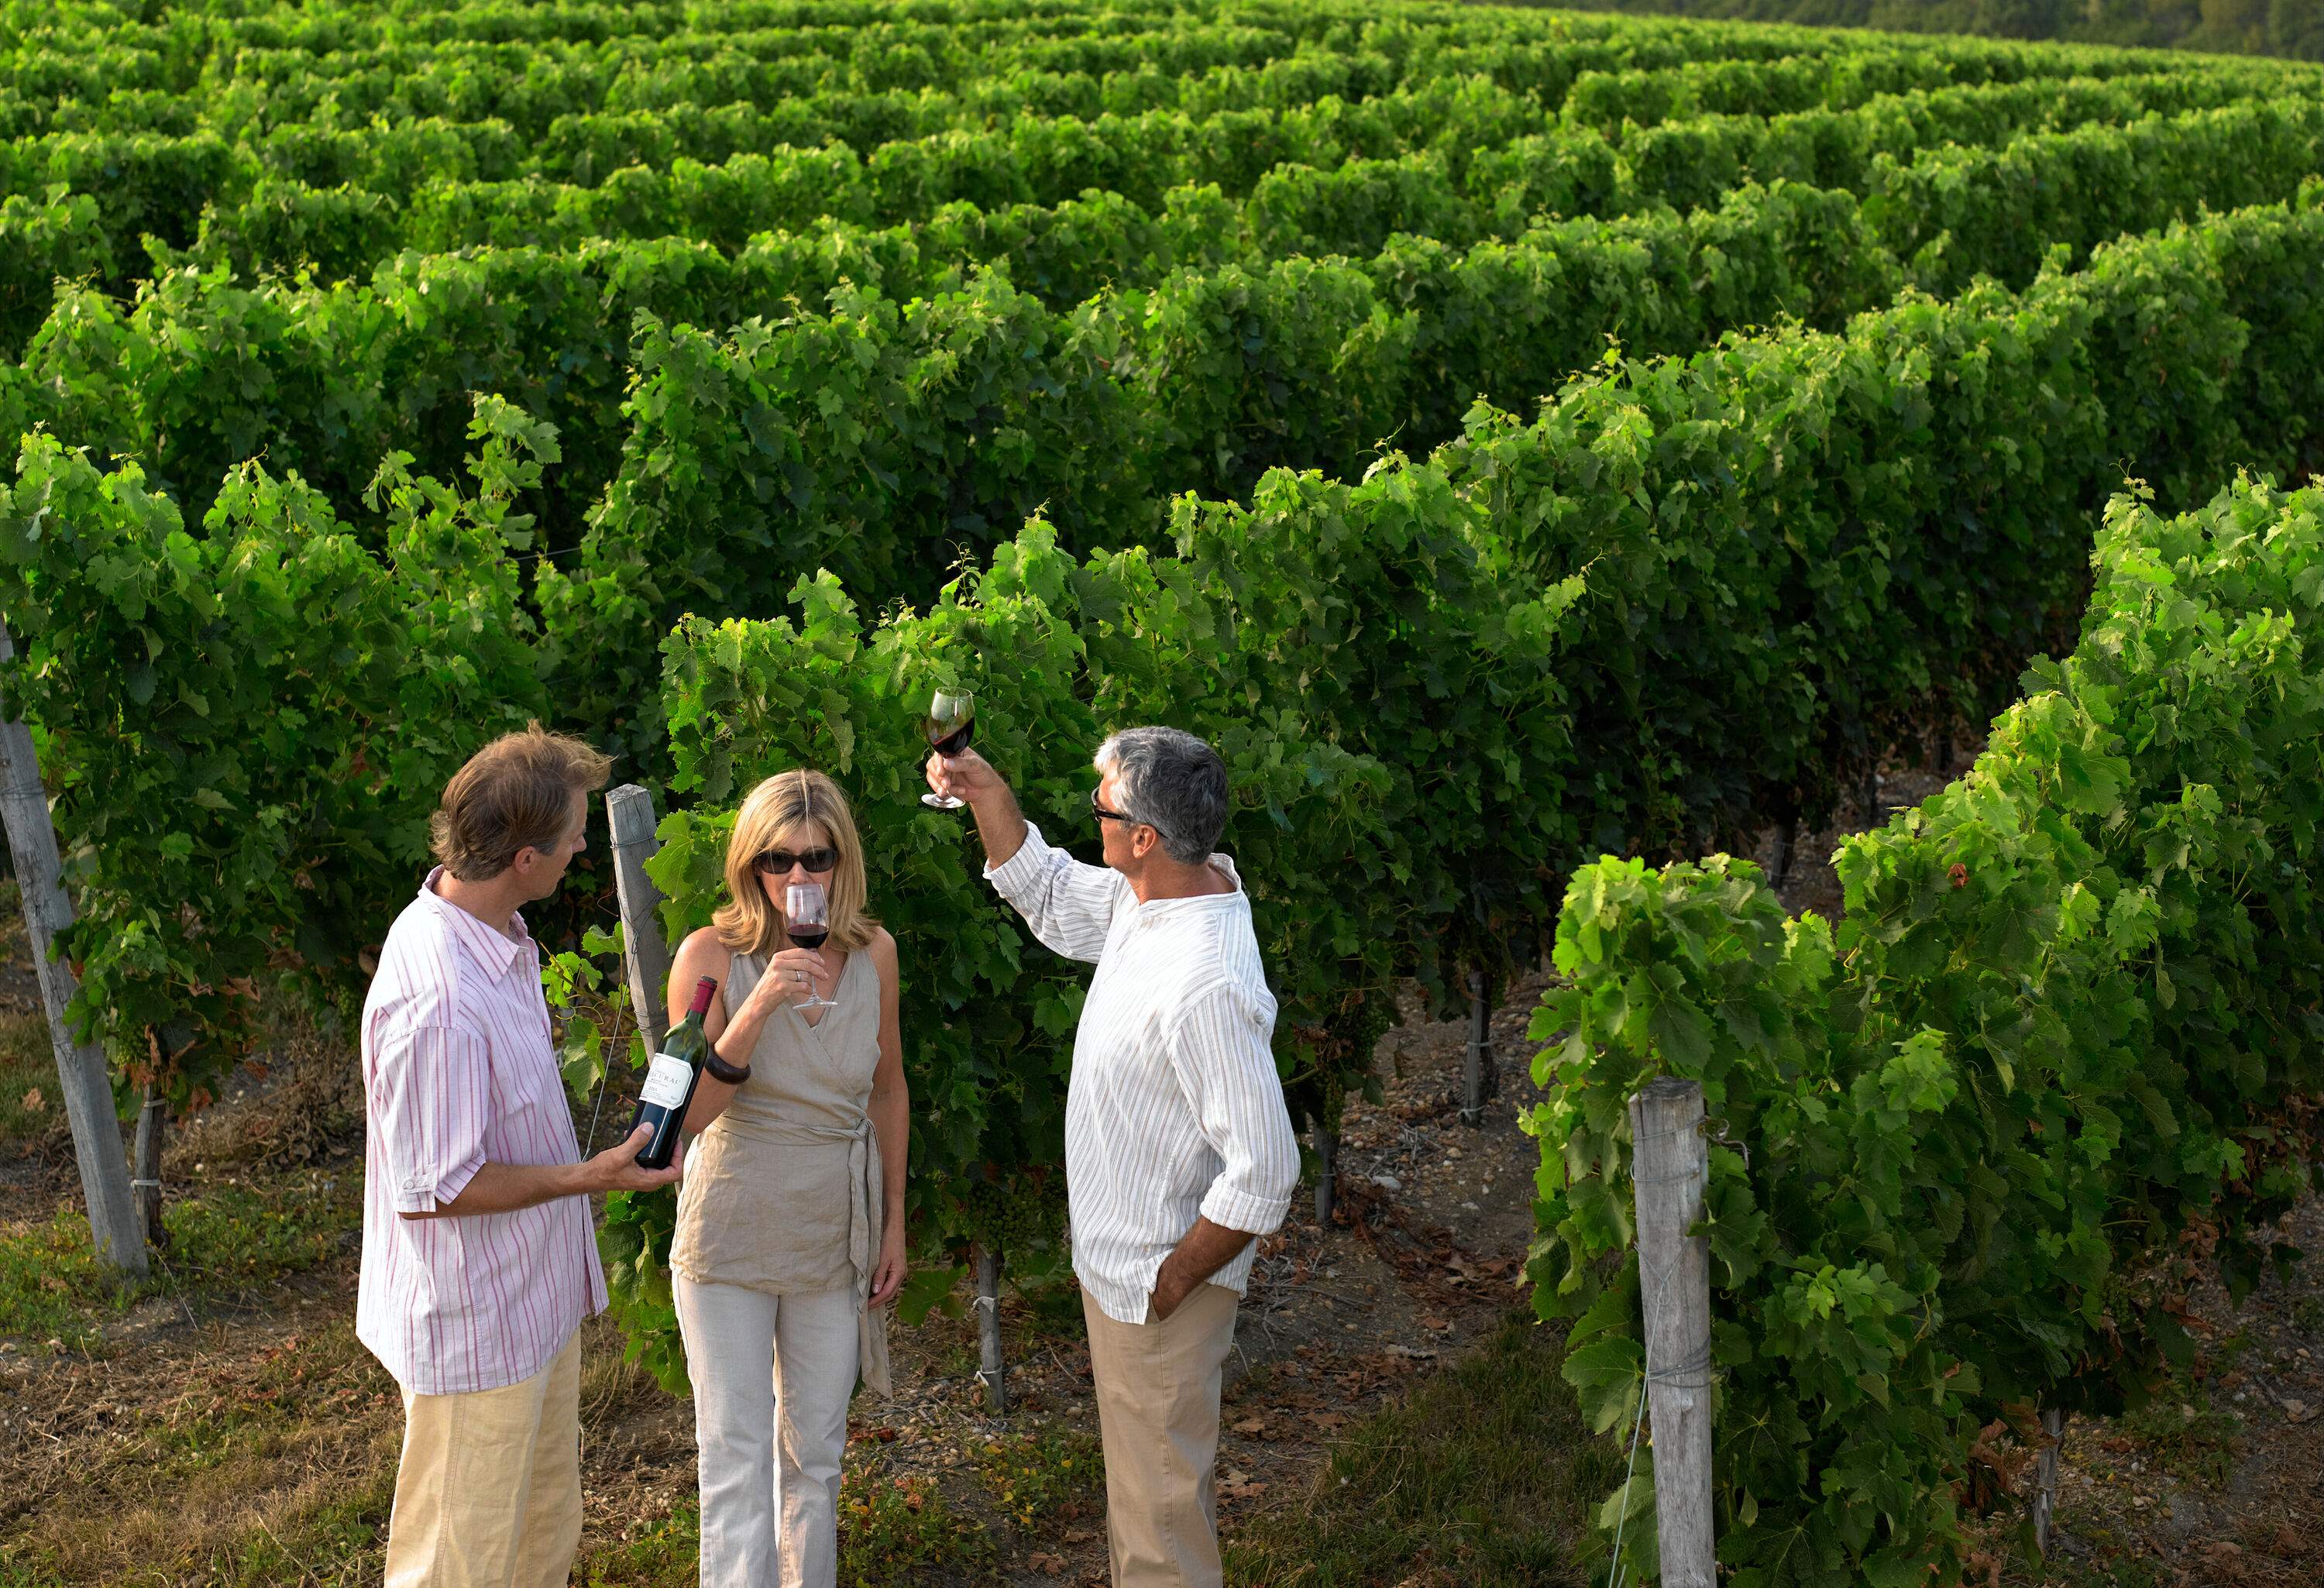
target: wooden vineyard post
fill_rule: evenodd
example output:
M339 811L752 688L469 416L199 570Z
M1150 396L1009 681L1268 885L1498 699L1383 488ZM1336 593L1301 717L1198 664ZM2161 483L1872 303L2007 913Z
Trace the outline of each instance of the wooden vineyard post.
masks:
M1787 817L1776 827L1771 875L1774 886L1779 889L1787 883L1797 838L1797 817Z
M669 1031L667 989L671 958L660 926L659 907L665 897L644 871L644 863L658 851L657 823L650 793L641 786L627 784L609 791L606 800L619 909L623 928L624 968L635 1018L649 1053L659 1050Z
M161 1205L161 1164L168 1118L167 1098L151 1084L145 1089L134 1133L134 1155L131 1185L142 1240L148 1245L157 1247L162 1245Z
M66 1008L79 992L70 965L54 955L54 940L75 919L62 883L55 833L30 730L20 718L0 723L0 804L47 1020L96 1251L100 1258L131 1275L143 1276L148 1269L106 1063L97 1048L76 1039L66 1020ZM14 660L14 641L0 625L0 665Z
M1319 1227L1329 1228L1334 1210L1339 1137L1338 1132L1328 1128L1319 1116L1312 1120L1314 1140L1318 1158L1318 1168L1314 1196L1314 1215Z
M985 1386L988 1409L996 1416L1007 1413L1005 1371L999 1314L1001 1256L989 1246L980 1245L974 1253L975 1309L978 1316L980 1338L980 1369L977 1375Z
M2052 1408L2042 1410L2039 1419L2044 1441L2036 1463L2036 1489L2032 1500L2032 1514L2037 1550L2045 1560L2049 1557L2059 1479L2059 1469L2065 1418L2062 1410Z
M1481 970L1471 970L1467 977L1471 1006L1471 1033L1464 1051L1462 1102L1459 1115L1462 1124L1474 1127L1482 1123L1485 1104L1495 1090L1495 1064L1489 1036L1490 1010L1486 998L1486 977Z
M1702 1087L1695 1082L1665 1077L1652 1082L1628 1102L1634 1144L1634 1178L1662 1588L1714 1588L1708 1238L1687 1233L1702 1218L1708 1164Z

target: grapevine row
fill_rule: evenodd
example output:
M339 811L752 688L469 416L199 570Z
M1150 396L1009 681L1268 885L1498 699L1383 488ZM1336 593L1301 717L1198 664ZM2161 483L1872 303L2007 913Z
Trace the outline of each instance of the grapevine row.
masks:
M641 311L657 323L636 351L650 394L701 431L686 479L754 477L764 433L715 415L820 411L801 430L813 478L842 477L849 466L817 437L893 428L893 415L922 412L950 438L902 474L928 507L887 494L885 468L847 487L872 493L841 512L829 485L813 504L752 509L798 572L831 557L852 578L920 579L959 541L987 541L1045 499L1075 543L1119 543L1154 533L1156 502L1173 490L1239 496L1275 465L1355 474L1384 437L1418 449L1452 434L1476 396L1518 409L1596 362L1612 337L1637 354L1691 353L1730 328L1794 316L1827 328L1887 300L1912 275L1849 197L1781 186L1739 192L1718 211L1555 224L1465 252L1404 237L1366 261L1252 260L1230 252L1235 217L1221 201L1187 202L1157 235L1132 209L1093 200L1044 233L1021 214L957 214L918 234L844 230L761 240L732 259L678 243L401 260L365 289L244 288L182 272L162 279L127 317L98 295L69 294L1 400L73 440L145 459L158 479L188 493L261 448L343 499L360 488L379 454L400 447L447 475L465 452L467 390L500 390L558 425L581 459L542 505L549 547L580 549L582 572L669 555L683 562L728 510L715 498L671 497L648 520L609 509L579 536L629 434L618 409ZM2258 107L2197 117L2181 131L2200 159L2153 153L2151 128L2114 129L2119 183L2094 189L2104 219L2082 233L2158 226L2213 191L2283 192L2315 164L2324 118L2257 161L2248 127L2290 119ZM973 264L998 252L1023 281L1073 288L1117 271L1134 279L1154 252L1205 250L1157 284L1063 310ZM1959 236L1916 265L1955 275L2024 263L2020 235L2005 224ZM1021 465L973 451L982 431L1042 437ZM720 334L662 328L733 325L786 304L791 311L727 349ZM2090 137L2034 141L2070 171L2091 165ZM1979 206L1975 171L1943 196L1957 212ZM2006 152L1998 169L2022 177L2034 154Z
M209 103L206 114L227 122L277 124L310 119L327 100L337 114L360 118L503 118L530 132L568 110L659 109L673 104L770 99L789 92L939 88L1017 70L1078 77L1198 75L1225 67L1259 68L1317 45L1327 54L1363 52L1378 62L1425 52L1443 57L1430 70L1489 71L1506 86L1538 95L1553 107L1579 74L1740 56L1761 59L1846 49L1808 33L1759 42L1719 32L1590 29L1584 37L1543 42L1539 27L1513 29L1479 11L1428 33L1425 51L1397 46L1400 23L1349 26L1346 13L1270 16L1267 27L1246 26L1239 10L1232 23L1117 15L1103 31L1062 32L1043 19L951 26L881 24L824 29L722 30L657 39L619 38L590 42L402 44L321 54L293 49L243 48L208 62L190 81L162 56L74 51L19 56L12 78L25 102L104 102L115 92L197 96ZM2101 70L2120 68L2117 54L2092 59Z
M1063 71L1013 65L1005 53L979 60L977 72L948 83L849 88L852 56L785 56L813 89L796 95L832 119L826 134L859 145L1025 115L1096 117L1173 108L1200 118L1230 110L1296 109L1331 96L1351 102L1414 88L1444 77L1493 76L1471 51L1389 55L1361 47L1349 52L1300 53L1171 77L1148 65L1133 71ZM1526 103L1572 125L1616 134L1626 123L1644 126L1704 114L1775 115L1813 109L1848 109L1878 95L1988 84L2167 75L2195 82L2240 82L2247 92L2280 91L2313 81L2313 72L2275 62L2181 63L2159 71L2109 56L2074 64L2090 70L2037 69L2036 63L2009 56L1957 59L1936 51L1858 50L1769 59L1705 59L1646 68L1577 62L1565 85L1525 89ZM254 100L252 78L211 85L208 94L124 86L115 73L109 92L95 99L60 98L36 62L20 60L16 79L39 85L31 95L0 88L0 132L15 138L59 132L185 134L202 130L244 142L310 125L287 116L274 96L300 80L263 80L269 95ZM645 115L703 103L674 98L633 78L622 93L653 104L565 110L545 127L509 128L535 137L574 116ZM412 102L382 108L392 125L431 118Z
M1222 737L1237 764L1241 808L1231 833L1286 1010L1279 1060L1296 1104L1327 1121L1368 1070L1385 968L1415 971L1432 985L1549 919L1557 882L1576 850L1658 846L1779 819L1814 783L1817 759L1878 719L1882 736L1840 752L1877 755L1897 732L1984 707L2009 687L1989 666L1967 669L1959 697L1932 702L1927 687L1975 652L2015 664L2070 622L2085 549L2068 528L2117 477L2081 449L1996 466L2034 428L2224 477L2238 456L2279 457L2320 439L2304 411L2254 425L2227 392L2165 421L2144 404L2144 385L2187 352L2145 340L2150 293L2200 305L2187 332L2242 351L2241 379L2273 383L2264 333L2324 334L2312 306L2292 322L2238 319L2231 299L2266 313L2269 272L2324 262L2324 217L2273 211L2110 253L2088 278L1900 312L1847 337L1784 337L1692 365L1633 366L1569 393L1531 428L1494 414L1429 464L1395 464L1359 486L1273 475L1250 508L1184 502L1174 518L1177 555L1063 559L1047 525L1027 531L928 610L866 623L827 573L791 592L798 621L683 622L662 651L677 790L701 802L668 818L656 870L672 932L701 923L716 900L727 811L753 780L802 761L841 770L895 861L881 887L932 994L910 1017L937 1105L918 1151L939 1167L918 1209L932 1235L989 1238L952 1189L990 1172L1028 1197L1053 1164L1073 994L980 885L971 848L910 802L923 751L908 707L935 681L973 682L1001 760L1051 827L1083 819L1081 753L1102 727L1163 712ZM674 1374L678 1345L659 1278L671 1214L651 1200L611 1211L618 1311L646 1359ZM1357 758L1311 774L1305 820L1271 820L1285 772L1322 744ZM1759 395L1815 374L1807 403L1771 420ZM1771 529L1830 522L1843 503L1863 526L1784 538ZM1717 504L1694 482L1724 471L1734 484ZM1812 448L1856 467L1798 466ZM979 1088L998 1088L1007 1106L975 1107ZM1822 1493L1802 1472L1785 1495Z
M201 1042L170 1082L204 1085L248 1033L247 975L302 962L344 996L360 983L354 956L421 850L422 820L447 769L497 716L542 701L595 734L647 705L670 773L711 803L767 767L784 734L850 733L819 750L870 804L901 799L909 717L857 703L936 666L978 669L1004 757L1041 745L1042 808L1059 817L1080 725L1214 702L1251 803L1239 823L1286 988L1283 1058L1301 1109L1326 1117L1364 1067L1390 968L1438 986L1550 911L1558 873L1577 848L1656 848L1829 808L1836 786L1919 727L1983 710L2075 604L2081 564L2070 527L2111 488L2119 459L2179 493L2224 478L2240 460L2285 467L2315 444L2324 311L2301 286L2324 266L2324 215L2273 207L2101 251L2088 272L1866 317L1840 336L1802 331L1731 342L1692 360L1625 361L1562 393L1534 423L1480 409L1462 439L1425 463L1393 460L1359 484L1272 473L1247 506L1184 498L1171 505L1173 553L1063 554L1049 528L1026 530L930 609L916 661L896 650L908 615L863 626L835 576L799 586L805 649L853 670L844 688L738 660L719 676L770 701L744 714L687 695L685 656L730 643L707 614L612 701L606 657L658 623L669 577L704 577L732 610L767 612L791 592L747 552L772 494L846 487L915 459L927 432L907 413L823 482L801 475L782 413L729 407L771 447L765 477L706 475L686 449L706 440L667 367L632 402L634 471L604 511L650 518L673 492L723 509L716 533L582 577L531 561L541 627L517 600L524 501L558 455L552 438L495 399L478 400L480 489L468 497L391 462L375 496L393 528L385 557L367 550L311 486L244 466L193 538L130 464L106 476L83 455L35 436L0 512L1 597L29 659L6 677L9 704L44 725L81 900L85 1011L118 1048L163 1007L198 1017ZM990 1002L992 1019L1061 1039L1069 1004L1018 993L997 938L964 934L960 964L927 949L924 1021ZM1071 716L1016 718L1054 675L996 640L998 603L1037 596L1092 659ZM1047 1138L1003 1112L937 1115L930 1159L1033 1171ZM997 1045L962 1035L962 1072L927 1094L966 1112L964 1075L1029 1097L1055 1082L1056 1042ZM951 909L938 866L881 878L883 909ZM1045 437L994 433L994 469L1021 469ZM1316 819L1259 817L1312 789ZM700 891L665 873L682 911ZM440 740L382 724L438 723Z
M2166 74L2098 83L1998 85L1877 97L1852 109L1665 123L1612 140L1590 126L1566 127L1509 90L1449 76L1350 105L1333 98L1296 109L1018 118L993 129L913 133L858 153L835 137L847 126L876 134L898 99L802 99L766 112L746 105L646 115L562 117L536 143L509 124L421 122L359 133L287 126L246 147L200 132L183 136L65 134L19 142L0 152L0 189L97 198L97 231L53 261L60 275L95 257L115 280L142 260L146 233L205 265L228 262L246 271L312 263L328 276L356 276L407 247L436 252L480 244L567 245L590 236L695 235L732 247L761 230L802 228L825 217L866 226L926 218L947 203L1057 205L1100 188L1156 213L1178 187L1215 183L1231 196L1250 195L1269 248L1369 253L1399 227L1456 242L1521 229L1533 213L1609 214L1661 202L1700 208L1744 180L1785 179L1860 190L1881 162L1943 142L1991 145L2033 127L2065 127L2232 103L2248 95L2243 79ZM35 275L52 262L31 256L20 267ZM543 180L561 169L584 180Z
M2324 492L2281 493L2246 478L2199 512L2164 522L2135 494L2116 497L2097 543L2097 586L2071 655L2036 666L1967 777L1838 854L1846 919L1789 918L1754 865L1722 856L1653 870L1609 857L1574 874L1556 928L1557 988L1536 1015L1541 1159L1536 1306L1567 1324L1567 1373L1594 1428L1621 1432L1637 1414L1643 1343L1622 1099L1661 1075L1697 1079L1721 1130L1703 1199L1714 1293L1715 1481L1720 1555L1742 1581L1828 1584L1951 1580L1970 1564L1960 1505L1979 1428L2012 1420L2030 1441L2031 1408L2118 1414L2191 1353L2174 1256L2197 1234L2238 1293L2260 1277L2282 1218L2320 1177L2307 1153L2306 1100L2324 1080L2324 915L2315 791L2324 785ZM1642 1493L1630 1567L1654 1568L1652 1497Z

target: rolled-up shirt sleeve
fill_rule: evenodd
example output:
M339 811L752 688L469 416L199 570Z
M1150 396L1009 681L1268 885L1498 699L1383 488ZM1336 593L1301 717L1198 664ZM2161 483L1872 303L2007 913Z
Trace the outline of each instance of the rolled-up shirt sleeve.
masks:
M1246 992L1230 983L1221 983L1187 1002L1171 1044L1173 1067L1194 1108L1200 1132L1223 1163L1201 1201L1200 1214L1215 1224L1259 1236L1276 1231L1286 1214L1299 1174L1298 1149L1271 1049L1272 1008L1256 1008Z
M1065 957L1093 964L1101 958L1125 887L1121 876L1108 867L1089 865L1047 844L1038 827L1028 821L1024 842L1005 863L985 866L983 875L1022 917L1039 942Z
M492 1084L489 1046L480 1036L448 1025L423 1025L382 1039L377 1046L371 1106L391 1178L390 1197L398 1214L430 1214L456 1199L486 1160L484 1137L491 1114Z

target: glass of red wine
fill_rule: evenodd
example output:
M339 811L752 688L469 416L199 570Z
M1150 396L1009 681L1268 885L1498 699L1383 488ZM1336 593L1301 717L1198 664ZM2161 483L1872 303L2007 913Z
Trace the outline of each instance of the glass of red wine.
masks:
M827 895L824 885L816 882L791 883L786 888L785 932L792 945L812 950L820 948L829 937ZM792 1005L801 1010L836 1007L835 1001L822 997L810 980L807 997Z
M924 730L927 742L937 754L949 759L967 749L973 739L974 703L972 693L940 689L934 693L924 720ZM935 808L958 809L965 803L960 799L931 791L921 796L923 803Z

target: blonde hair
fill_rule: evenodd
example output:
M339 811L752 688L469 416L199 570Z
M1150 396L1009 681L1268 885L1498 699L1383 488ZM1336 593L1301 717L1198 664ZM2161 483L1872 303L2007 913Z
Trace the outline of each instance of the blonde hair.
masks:
M862 846L845 797L833 780L821 772L801 768L773 775L756 785L739 809L724 861L728 901L715 913L712 924L721 943L732 953L766 955L785 943L782 914L767 894L752 863L810 821L820 824L839 854L828 886L829 946L848 952L868 946L880 923L867 912L867 887Z
M545 732L536 720L524 730L503 734L473 755L448 783L429 822L433 854L453 876L464 882L483 882L504 872L525 846L547 852L565 839L573 793L592 793L607 780L611 762L592 745L571 736Z

